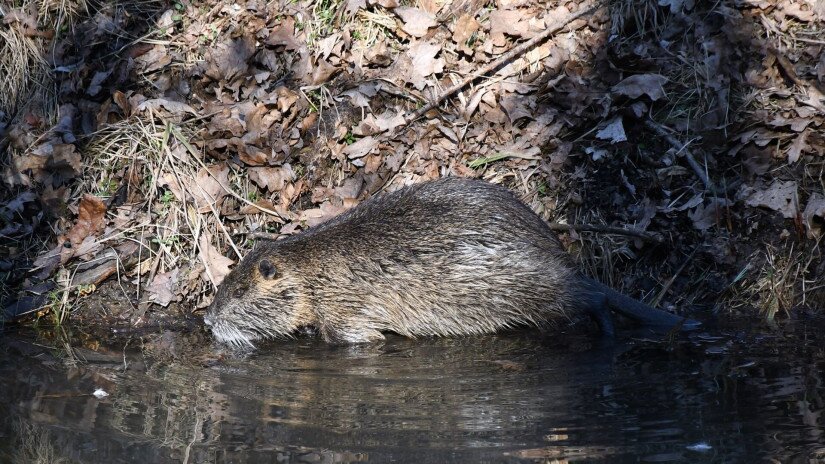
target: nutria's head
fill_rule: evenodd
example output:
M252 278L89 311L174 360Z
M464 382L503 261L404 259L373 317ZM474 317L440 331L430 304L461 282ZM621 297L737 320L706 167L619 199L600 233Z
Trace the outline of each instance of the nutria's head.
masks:
M279 262L272 247L264 245L249 253L224 280L218 289L204 319L218 341L238 347L252 347L252 340L290 336L299 328L313 323L311 314L301 293L300 285L293 272L288 272L283 263Z

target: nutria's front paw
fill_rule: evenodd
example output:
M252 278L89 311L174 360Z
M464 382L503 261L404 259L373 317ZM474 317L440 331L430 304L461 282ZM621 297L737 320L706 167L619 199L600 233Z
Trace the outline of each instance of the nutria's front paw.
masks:
M323 339L329 343L338 344L373 343L385 341L385 336L379 331L374 329L362 327L358 328L354 327L348 327L344 328L340 328L322 329Z

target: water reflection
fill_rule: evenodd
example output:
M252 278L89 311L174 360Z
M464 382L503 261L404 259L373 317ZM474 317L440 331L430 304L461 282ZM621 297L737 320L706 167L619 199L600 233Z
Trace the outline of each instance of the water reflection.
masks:
M173 360L139 351L78 351L87 361L72 367L60 350L44 349L30 339L7 336L0 344L0 387L4 393L0 409L0 461L28 459L35 453L50 453L69 462L450 462L559 462L580 460L610 462L752 462L770 457L779 461L825 459L822 412L825 408L825 355L814 328L798 327L783 332L746 334L733 329L672 342L631 339L607 346L595 346L591 337L541 338L531 334L416 341L395 338L380 346L332 347L311 339L271 344L247 358L211 359L212 347L184 337L163 342L178 354ZM88 394L101 387L111 395L100 400Z

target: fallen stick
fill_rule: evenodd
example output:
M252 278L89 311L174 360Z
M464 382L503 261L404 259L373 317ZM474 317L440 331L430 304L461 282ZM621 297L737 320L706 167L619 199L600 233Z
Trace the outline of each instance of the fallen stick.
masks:
M630 229L626 229L619 227L583 224L574 224L548 223L549 227L555 231L578 231L602 233L619 235L632 236L647 241L658 243L662 243L665 241L660 237L650 233Z
M249 237L255 239L269 240L274 241L278 239L281 235L277 233L259 232L253 232L248 234Z
M709 178L700 164L696 160L692 153L687 147L688 143L683 143L668 131L661 125L649 119L645 121L645 126L647 127L663 138L676 149L679 153L683 153L690 166L705 186L707 190L711 191L715 196L717 189Z
M596 0L582 5L577 12L569 14L550 26L546 30L529 40L515 47L494 61L484 66L471 74L460 82L447 89L434 101L427 104L413 113L404 116L404 123L394 129L396 130L405 127L439 105L445 100L449 98L475 80L496 69L528 51L549 38L552 35L558 32L570 23L592 13L602 6L602 0Z

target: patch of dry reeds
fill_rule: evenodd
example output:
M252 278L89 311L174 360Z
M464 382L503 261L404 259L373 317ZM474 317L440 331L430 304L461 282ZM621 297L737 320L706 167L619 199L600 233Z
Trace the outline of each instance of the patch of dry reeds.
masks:
M752 307L756 307L767 322L772 322L778 314L783 313L787 315L793 307L806 307L816 301L808 301L808 298L822 291L822 285L810 279L809 273L819 257L814 253L803 253L792 243L780 249L770 246L753 254L746 265L733 280L729 297L725 298L724 306L730 310Z

